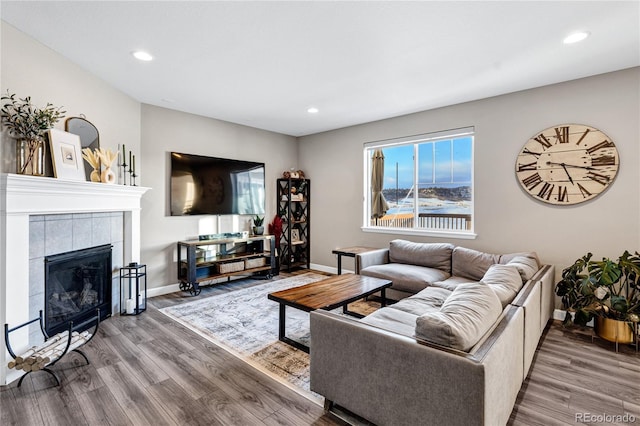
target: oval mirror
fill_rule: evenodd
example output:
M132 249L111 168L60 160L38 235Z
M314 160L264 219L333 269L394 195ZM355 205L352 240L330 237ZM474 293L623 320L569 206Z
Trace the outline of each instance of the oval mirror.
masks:
M70 117L65 120L65 130L70 133L80 136L81 148L90 148L94 150L100 147L99 138L99 134L97 128L82 115L79 117ZM85 160L84 163L86 180L90 182L90 175L93 169Z

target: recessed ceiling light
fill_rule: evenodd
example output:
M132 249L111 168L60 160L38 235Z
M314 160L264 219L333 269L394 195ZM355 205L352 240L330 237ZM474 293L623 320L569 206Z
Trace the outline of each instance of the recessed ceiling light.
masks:
M307 110L307 112L311 114L315 114L319 112L319 109L315 107L309 107Z
M153 60L153 56L147 52L143 51L135 51L131 54L137 59L143 61L149 61Z
M583 31L579 31L581 32L576 32L571 34L564 39L563 42L565 44L571 44L579 42L587 38L590 34L589 32Z

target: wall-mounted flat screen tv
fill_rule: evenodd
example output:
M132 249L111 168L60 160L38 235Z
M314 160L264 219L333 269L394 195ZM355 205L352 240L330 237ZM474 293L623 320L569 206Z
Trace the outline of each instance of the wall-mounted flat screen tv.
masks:
M171 216L196 215L218 215L241 214L262 215L265 211L265 167L264 163L237 160L181 153L171 152L170 203Z

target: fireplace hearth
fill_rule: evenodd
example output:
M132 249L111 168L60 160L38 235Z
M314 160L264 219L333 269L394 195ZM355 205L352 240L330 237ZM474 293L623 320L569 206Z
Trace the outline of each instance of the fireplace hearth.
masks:
M45 257L45 328L48 335L53 335L67 329L69 321L79 324L90 318L95 316L96 309L100 309L102 320L111 315L112 273L112 247L109 243L99 246L54 255Z

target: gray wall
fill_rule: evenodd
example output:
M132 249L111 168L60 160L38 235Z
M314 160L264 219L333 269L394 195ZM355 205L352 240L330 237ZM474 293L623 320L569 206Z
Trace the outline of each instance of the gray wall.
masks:
M138 184L152 188L142 199L141 262L148 264L148 285L149 289L176 283L175 241L196 237L200 233L217 232L217 217L174 217L168 216L168 152L173 151L265 162L266 166L267 224L275 213L275 179L285 170L297 166L297 146L295 138L212 119L146 105L142 105L5 22L0 21L2 36L0 88L3 94L8 90L22 97L31 96L35 104L42 107L48 102L64 107L69 117L83 114L99 129L101 146L116 150L118 144L125 144L137 157ZM0 172L15 173L15 143L3 130L0 141ZM221 220L221 232L227 232L237 228L247 229L248 217L225 218ZM54 127L64 130L64 120Z
M640 250L639 134L640 100L640 67L617 72L380 121L299 138L300 166L313 181L312 226L312 264L335 266L336 261L331 252L335 247L357 245L386 246L392 238L404 238L415 241L446 241L442 238L366 233L361 230L363 211L363 143L367 142L475 125L475 228L477 240L446 240L452 243L495 253L529 250L536 250L543 262L556 265L558 273L580 256L591 250L595 256L618 256L625 249ZM592 201L573 206L557 207L535 201L523 192L515 177L515 162L518 153L526 141L537 132L560 123L582 123L596 127L611 137L619 151L621 165L615 182L604 194ZM351 263L345 262L345 268L353 267Z
M62 106L68 117L83 115L99 129L101 146L116 151L118 144L124 144L137 155L140 151L140 103L129 97L40 43L1 20L1 59L0 90L3 95L8 91L22 97L31 96L34 104L42 108L49 102L56 106ZM0 140L0 172L15 173L15 143L3 129ZM64 131L64 118L54 126Z
M153 188L143 197L141 220L141 260L148 264L149 286L154 287L177 283L177 264L176 241L191 239L203 234L249 230L250 216L223 216L219 227L217 216L198 216L172 217L169 213L169 180L170 170L169 155L171 151L260 162L265 162L266 176L266 215L265 225L271 221L276 211L275 191L276 179L283 171L297 166L297 143L296 138L213 119L148 105L142 105L142 165L146 172L142 177L142 184Z
M143 105L2 21L0 89L24 96L31 95L35 103L42 106L48 102L64 106L69 117L83 114L99 128L102 145L114 149L123 142L139 156L140 185L153 188L143 196L141 261L149 266L149 288L176 283L175 241L218 230L216 217L169 217L168 212L168 152L175 151L265 162L267 166L267 222L275 213L275 179L291 167L300 168L312 179L312 263L322 266L336 266L331 250L337 247L359 244L387 246L389 239L403 236L361 232L363 181L362 147L364 142L467 126L476 127L475 180L475 214L477 239L450 241L492 253L535 249L543 261L562 268L587 251L593 251L596 256L616 256L624 249L635 250L640 247L639 133L640 68L633 69L409 115L296 139L291 137L161 108ZM515 178L514 167L517 154L526 140L538 131L559 123L585 123L601 129L611 137L618 147L621 163L617 179L608 191L593 201L570 207L555 207L537 202L524 194ZM0 171L14 173L14 142L3 133L0 142ZM224 218L220 232L246 227L246 218ZM406 237L416 241L443 241L432 237Z

